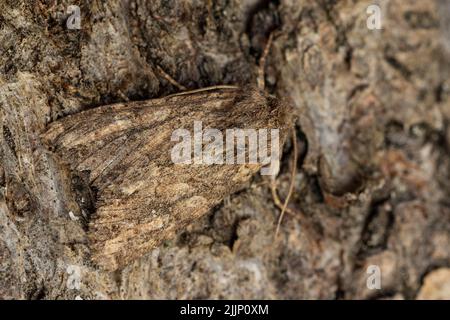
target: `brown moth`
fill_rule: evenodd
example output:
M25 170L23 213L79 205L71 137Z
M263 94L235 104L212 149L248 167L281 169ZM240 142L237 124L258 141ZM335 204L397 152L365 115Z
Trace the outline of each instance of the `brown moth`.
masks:
M280 149L291 125L289 121L289 107L273 97L255 88L240 88L229 86L218 86L146 101L121 103L99 107L68 116L50 124L43 136L45 142L72 170L87 172L90 186L97 190L96 211L90 219L88 233L93 260L106 270L115 270L148 252L166 240L174 237L177 232L196 219L204 215L231 193L238 191L263 166L259 163L231 164L176 164L171 159L171 152L175 143L170 139L174 130L183 128L192 130L194 121L202 121L204 128L214 128L224 131L230 128L268 129L273 128L280 129Z

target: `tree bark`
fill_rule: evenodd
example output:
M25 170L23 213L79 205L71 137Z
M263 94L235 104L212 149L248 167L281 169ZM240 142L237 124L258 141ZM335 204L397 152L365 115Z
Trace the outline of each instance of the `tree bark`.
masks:
M375 0L381 11L382 30L367 27L367 9L374 1L290 0L147 1L143 0L80 1L0 0L0 124L0 299L171 299L214 298L235 299L377 299L450 298L450 81L449 1ZM281 198L286 199L292 178L296 187L278 237L273 239L279 211L271 195L269 179L256 175L245 190L229 196L207 216L193 223L180 234L118 272L104 272L91 262L87 233L88 216L95 211L95 203L89 200L90 187L73 176L42 143L41 136L50 121L100 105L161 97L181 90L168 77L190 90L218 84L256 85L260 59L271 32L274 37L265 68L266 90L293 105L299 151L297 163L292 163L292 142L286 142L277 188ZM68 29L69 5L79 6L81 17L80 29ZM381 290L368 288L369 266L377 266L381 273ZM297 166L297 175L292 177L292 166Z

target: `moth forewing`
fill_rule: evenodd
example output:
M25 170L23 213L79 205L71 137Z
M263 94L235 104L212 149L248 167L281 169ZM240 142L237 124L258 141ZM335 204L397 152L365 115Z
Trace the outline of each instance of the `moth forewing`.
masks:
M252 161L243 161L242 154L237 162L229 162L232 154L236 160L235 148L226 144L226 137L222 136L222 143L216 142L216 149L222 146L223 150L215 150L214 155L207 156L212 152L210 134L220 139L218 132L226 135L227 130L234 129L255 130L257 139L261 131L279 130L279 141L273 144L268 139L264 153L276 146L278 154L290 127L288 120L288 109L286 105L256 89L223 88L214 90L194 91L152 100L103 106L78 113L52 123L43 135L44 140L60 158L69 164L73 172L81 171L88 172L90 185L97 190L98 199L95 212L91 218L88 234L94 262L105 269L112 270L123 267L131 261L143 255L164 241L173 237L194 220L204 215L223 200L226 196L240 189L263 165L268 166L267 158L260 162L262 152L257 150L255 159L254 147L245 149L245 158ZM195 122L201 122L204 131L200 132L201 143L193 141L188 153L192 156L190 161L180 162L174 161L174 146L181 141L174 139L174 132L184 132L184 137L194 129Z

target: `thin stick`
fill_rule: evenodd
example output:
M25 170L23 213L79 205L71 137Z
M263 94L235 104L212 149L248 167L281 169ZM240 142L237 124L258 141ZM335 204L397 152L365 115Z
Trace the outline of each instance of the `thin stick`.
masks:
M180 84L168 74L158 65L157 64L157 69L160 74L170 83L178 88L179 90L186 91L187 89L186 87Z
M295 128L292 129L292 133L294 152L294 160L291 178L291 181L287 197L286 198L281 212L279 217L275 234L275 239L277 238L281 224L285 212L291 196L294 190L295 185L295 181L297 162L297 154L298 152Z

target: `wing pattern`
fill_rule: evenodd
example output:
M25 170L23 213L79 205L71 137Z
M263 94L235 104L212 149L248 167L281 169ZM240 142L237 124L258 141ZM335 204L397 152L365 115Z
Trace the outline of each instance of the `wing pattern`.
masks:
M229 128L280 128L283 141L289 126L287 122L287 108L276 100L254 89L221 89L137 102L103 106L68 116L51 124L43 136L44 140L61 159L69 164L72 170L89 172L89 183L98 190L96 210L89 224L89 237L94 261L100 266L108 270L120 268L151 250L163 241L174 237L177 232L195 219L204 215L227 196L241 188L260 168L260 164L220 165L174 164L170 158L171 150L175 143L171 141L172 132L179 128L185 128L192 131L194 121L202 121L203 127L216 128L224 131Z

